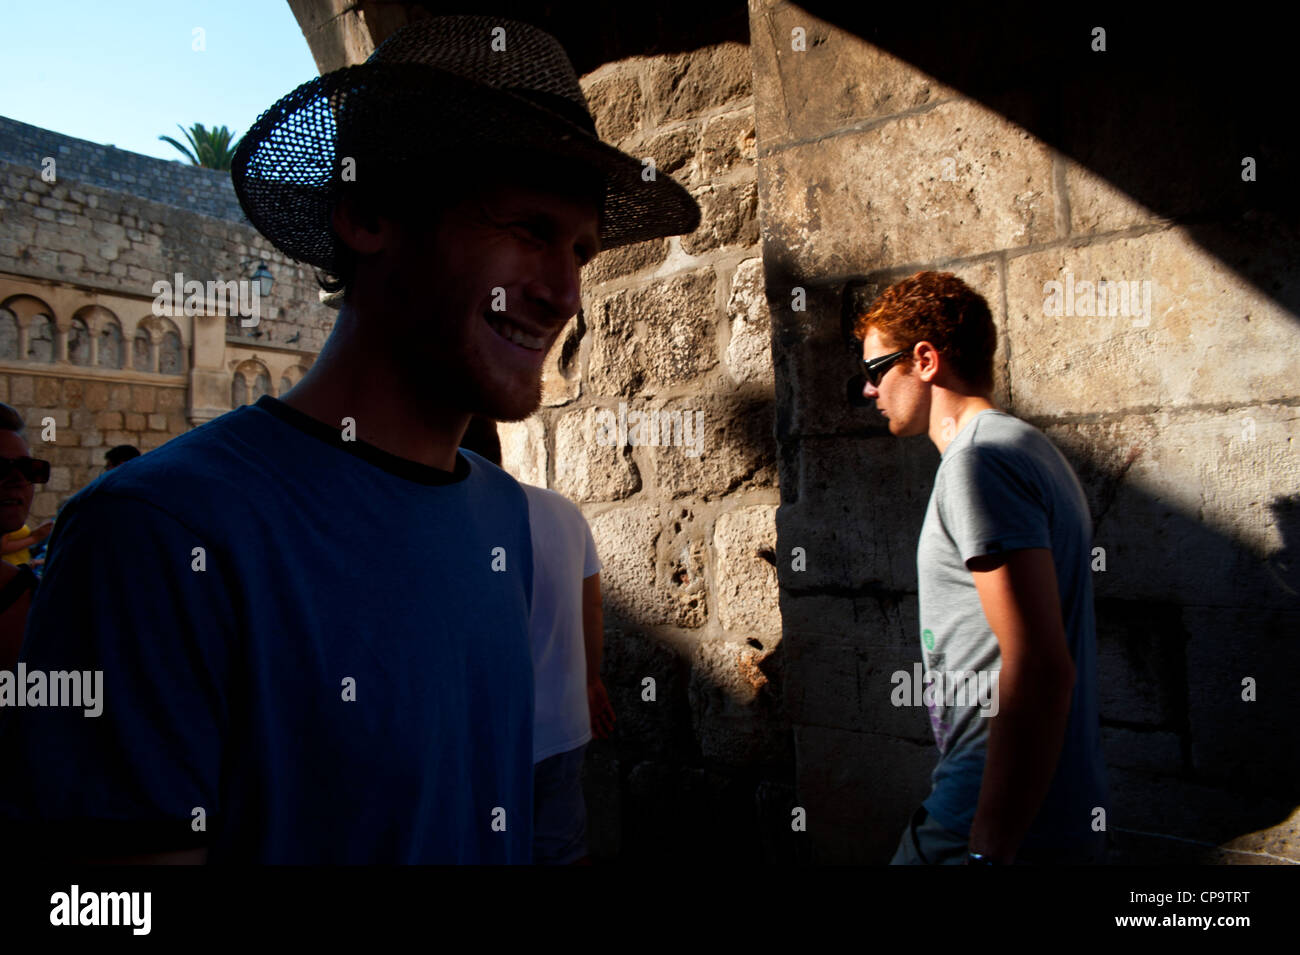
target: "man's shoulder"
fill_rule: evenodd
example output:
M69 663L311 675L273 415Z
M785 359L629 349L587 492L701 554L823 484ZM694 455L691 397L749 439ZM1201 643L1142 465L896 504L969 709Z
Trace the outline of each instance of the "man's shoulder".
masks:
M970 468L1005 466L1012 467L1040 458L1045 454L1055 454L1054 446L1043 432L1030 423L1004 412L995 411L982 413L956 438L942 456L941 468L955 473Z
M553 490L521 483L529 504L530 512L536 511L552 515L554 519L562 520L571 525L586 525L586 519L578 505L565 496Z
M265 436L267 424L253 408L239 408L174 438L158 448L102 475L67 501L67 507L79 512L125 500L140 501L171 513L199 512L232 498L249 497L252 485L265 475L265 468L256 467L255 452L266 446Z

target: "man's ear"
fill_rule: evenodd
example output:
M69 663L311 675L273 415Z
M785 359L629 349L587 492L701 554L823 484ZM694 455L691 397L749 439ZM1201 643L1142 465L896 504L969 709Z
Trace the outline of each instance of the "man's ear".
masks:
M941 366L941 356L931 343L927 341L921 341L914 346L913 353L913 361L918 375L923 382L932 383L938 374Z
M396 238L396 226L392 221L359 206L349 196L343 196L334 205L331 221L334 231L340 240L361 256L373 254L391 246Z

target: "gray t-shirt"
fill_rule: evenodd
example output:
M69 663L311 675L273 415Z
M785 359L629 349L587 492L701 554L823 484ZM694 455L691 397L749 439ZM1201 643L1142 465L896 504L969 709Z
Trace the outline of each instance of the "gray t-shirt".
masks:
M1108 808L1108 789L1100 742L1097 705L1095 631L1091 569L1092 528L1086 498L1070 465L1056 447L1036 428L998 410L986 410L976 415L951 442L942 456L918 546L919 605L927 706L940 756L925 807L943 827L968 836L978 801L990 723L997 714L996 678L1001 665L999 644L988 623L966 561L975 557L1031 548L1052 550L1067 640L1077 675L1063 749L1049 793L1024 843L1026 847L1076 844L1100 837L1093 827L1094 808Z

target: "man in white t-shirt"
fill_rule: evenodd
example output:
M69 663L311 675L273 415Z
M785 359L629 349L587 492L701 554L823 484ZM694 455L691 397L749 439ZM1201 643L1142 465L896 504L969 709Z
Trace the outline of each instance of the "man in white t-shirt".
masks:
M610 735L615 716L600 674L603 622L599 572L601 567L589 525L578 507L559 493L521 483L527 499L534 560L534 572L530 632L535 685L534 756L534 863L558 865L587 862L586 812L580 778L587 742ZM475 416L461 444L500 466L500 447L493 421Z

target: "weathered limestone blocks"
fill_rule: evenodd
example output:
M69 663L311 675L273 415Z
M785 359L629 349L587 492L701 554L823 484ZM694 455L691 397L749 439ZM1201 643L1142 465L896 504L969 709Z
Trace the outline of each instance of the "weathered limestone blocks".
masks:
M602 395L643 395L688 382L717 365L714 329L717 320L714 269L706 268L618 292L595 304L587 318L593 334L588 373L594 393Z

